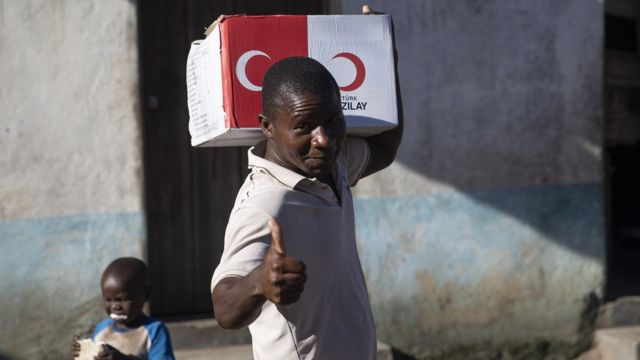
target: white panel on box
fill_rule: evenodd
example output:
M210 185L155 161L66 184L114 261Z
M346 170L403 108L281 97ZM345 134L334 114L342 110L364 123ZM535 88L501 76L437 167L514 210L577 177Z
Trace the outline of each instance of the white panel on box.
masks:
M349 133L357 134L359 133L371 135L372 129L382 131L397 125L397 112L394 65L391 32L391 18L387 15L363 16L308 16L308 42L309 56L319 61L332 73L341 89L343 111L346 117Z
M223 107L223 97L220 50L220 36L219 29L217 25L204 40L193 42L187 60L187 84L189 119L189 131L192 137L191 142L193 146L201 144L225 131L225 115Z

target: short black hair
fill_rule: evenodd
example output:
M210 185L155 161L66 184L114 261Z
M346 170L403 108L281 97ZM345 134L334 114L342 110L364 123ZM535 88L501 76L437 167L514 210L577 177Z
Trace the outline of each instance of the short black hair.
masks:
M270 118L274 118L274 112L281 103L281 99L291 94L315 94L313 95L325 94L329 91L334 91L339 98L339 88L336 81L328 70L320 63L316 60L308 57L289 57L277 62L268 69L264 77L262 87L262 102L263 114Z
M114 260L107 266L102 275L101 284L110 276L116 276L127 282L132 282L138 285L147 286L147 265L142 260L132 257L122 257Z

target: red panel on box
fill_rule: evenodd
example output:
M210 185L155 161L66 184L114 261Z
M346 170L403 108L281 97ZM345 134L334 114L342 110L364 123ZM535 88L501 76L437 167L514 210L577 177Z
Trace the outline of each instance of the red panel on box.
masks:
M284 58L294 56L308 56L307 21L307 16L274 16L266 17L257 16L253 17L231 17L224 19L221 25L221 33L223 52L228 53L223 58L223 77L226 81L224 87L225 101L225 109L231 117L229 127L254 128L259 126L257 116L261 110L261 93L262 79L267 69L276 62ZM227 94L233 94L233 98L229 98ZM232 100L231 104L226 100Z

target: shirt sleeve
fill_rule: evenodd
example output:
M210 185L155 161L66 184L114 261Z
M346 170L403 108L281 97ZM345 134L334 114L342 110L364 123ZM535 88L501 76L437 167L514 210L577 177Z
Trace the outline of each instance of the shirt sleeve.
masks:
M148 360L175 360L171 342L169 332L165 325L159 321L152 326L148 328L150 340L149 356Z
M348 180L350 186L355 186L369 163L370 153L369 145L365 139L357 137L348 136L343 146L343 150L341 153L345 166Z
M268 213L263 210L253 207L241 208L231 214L230 218L225 234L225 239L224 250L219 264L214 272L211 283L211 292L214 289L218 282L224 278L234 276L241 277L246 275L259 265L260 265L264 256L268 250L271 242L271 232L267 225L271 217Z

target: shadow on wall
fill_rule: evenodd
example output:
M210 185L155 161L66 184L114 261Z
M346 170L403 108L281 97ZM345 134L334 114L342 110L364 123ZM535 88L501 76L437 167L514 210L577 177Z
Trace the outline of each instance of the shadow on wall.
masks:
M412 1L399 4L372 0L373 6L392 14L395 23L405 120L405 134L397 161L415 175L415 179L385 179L382 187L395 186L394 195L412 197L427 193L437 197L440 191L453 188L472 199L514 218L561 245L590 258L602 260L604 255L604 216L601 149L602 120L601 93L603 7L600 1L567 1L559 3L549 0L533 3L466 0L458 2L434 2ZM358 11L345 6L345 13Z
M60 312L60 308L55 306L45 299L37 299L33 295L28 301L36 301L41 304L37 314L32 311L29 315L36 319L34 315L44 314L48 315L37 319L47 319L39 321L39 331L32 331L22 336L13 336L0 333L0 340L3 344L3 349L0 350L0 360L27 359L58 359L71 358L71 350L70 345L74 335L84 338L90 337L93 329L104 316L101 298L93 298L81 304L72 311ZM54 336L50 334L57 334L62 336ZM9 356L10 352L15 358Z

